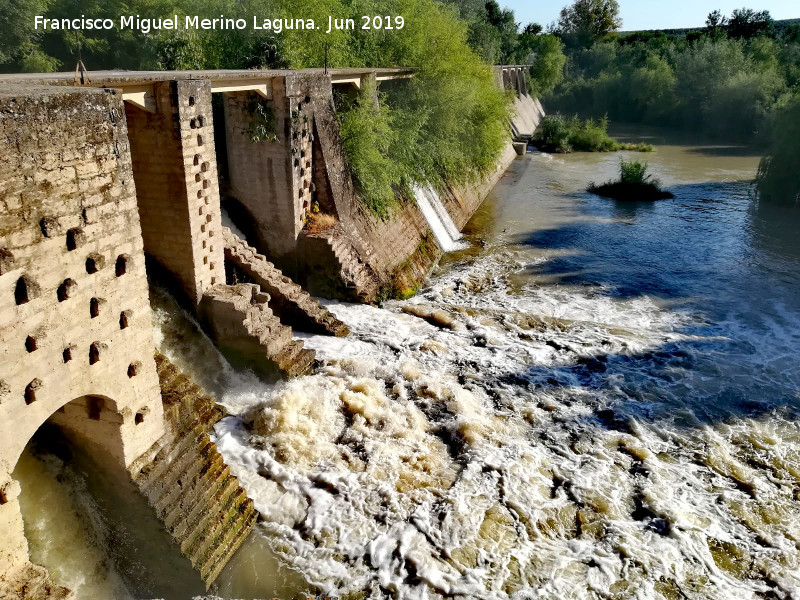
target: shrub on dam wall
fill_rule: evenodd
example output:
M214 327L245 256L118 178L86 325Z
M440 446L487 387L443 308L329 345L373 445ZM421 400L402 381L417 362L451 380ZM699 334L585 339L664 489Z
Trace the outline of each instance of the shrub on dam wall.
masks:
M340 99L337 106L349 164L360 193L366 204L378 215L385 216L397 193L410 198L413 183L437 185L445 181L455 184L464 184L478 179L494 169L497 159L508 139L508 118L512 97L496 86L492 70L468 47L466 24L456 18L452 10L432 0L393 3L406 17L408 25L399 33L384 36L370 51L381 57L379 66L412 65L418 69L413 78L390 86L376 96L374 88L366 86L355 100ZM364 59L359 44L354 44L352 64Z

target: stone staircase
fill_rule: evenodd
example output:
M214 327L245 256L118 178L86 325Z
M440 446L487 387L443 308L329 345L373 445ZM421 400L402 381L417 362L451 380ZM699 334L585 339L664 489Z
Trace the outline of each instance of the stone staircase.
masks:
M237 355L259 368L265 360L276 366L283 375L290 377L306 374L314 367L315 351L304 348L302 340L292 340L292 328L282 324L269 307L270 296L254 284L238 284L233 286L217 285L207 290L201 303L201 309L217 344L235 359Z
M134 482L156 512L166 529L209 587L245 539L255 524L258 516L253 504L230 471L209 436L212 426L225 415L210 396L162 355L156 355L156 360L168 432L128 468Z
M339 270L347 292L353 299L363 302L375 302L379 295L381 284L380 279L369 265L363 262L358 253L346 236L342 235L334 229L325 233L325 238L338 262Z
M284 324L291 324L294 328L312 333L329 334L337 336L346 336L349 332L347 326L321 305L299 285L286 276L262 255L235 234L228 227L223 227L223 237L225 245L225 258L270 297L269 306Z

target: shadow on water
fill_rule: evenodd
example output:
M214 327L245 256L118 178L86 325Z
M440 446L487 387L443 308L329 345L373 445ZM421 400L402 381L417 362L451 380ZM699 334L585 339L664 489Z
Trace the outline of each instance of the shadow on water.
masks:
M750 146L733 146L721 145L719 146L701 146L692 148L687 151L690 153L708 157L757 157L761 156L762 152Z
M596 286L599 293L625 298L647 295L673 300L701 296L717 296L720 288L731 291L758 283L758 279L767 278L778 265L772 264L776 255L791 263L800 260L800 243L793 224L800 220L800 210L784 206L766 206L750 197L750 182L685 184L668 188L676 194L676 199L653 202L617 201L584 194L578 219L555 228L537 230L517 235L512 241L518 245L534 247L547 253L547 260L530 264L527 270L532 277L543 276L557 283L567 285ZM766 265L761 259L763 254L772 255ZM732 193L739 198L733 201L725 197Z
M514 384L569 398L569 389L589 390L602 400L593 418L607 428L625 428L629 417L651 421L667 419L688 427L739 417L751 418L778 410L788 413L784 418L800 421L800 374L794 363L800 341L800 239L796 230L800 219L800 208L761 203L749 193L749 182L680 185L671 188L677 198L656 202L622 202L581 195L578 219L557 227L521 234L514 240L518 245L533 247L545 257L529 264L525 275L535 283L555 284L594 295L604 295L624 303L641 297L685 314L687 323L673 332L685 338L645 352L579 356L569 364L553 367L534 367L525 371L499 375L494 383Z
M27 532L36 531L31 551L33 559L48 567L56 580L64 573L76 580L59 582L74 588L78 598L91 598L105 593L117 598L160 598L168 600L182 600L205 592L205 587L199 576L164 529L145 499L128 479L127 473L110 463L97 459L86 449L68 440L57 427L45 424L28 445L22 471L14 473L23 483L22 510ZM73 554L84 555L85 563L77 567L70 562ZM41 490L48 490L47 499L59 503L48 511ZM72 530L74 539L67 539L58 529Z

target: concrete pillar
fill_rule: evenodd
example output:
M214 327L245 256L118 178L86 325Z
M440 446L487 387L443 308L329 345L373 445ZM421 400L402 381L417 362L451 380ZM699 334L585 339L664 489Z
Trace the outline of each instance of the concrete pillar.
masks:
M224 93L225 126L229 174L232 195L247 209L255 221L258 237L255 241L260 249L278 261L295 250L298 237L304 226L312 195L312 115L310 111L310 98L304 94L288 95L284 77L273 79L273 99L267 102L250 92ZM250 124L253 117L252 111L255 102L265 102L274 115L275 140L252 141L250 133Z
M126 107L134 174L145 252L152 256L174 276L191 301L198 304L205 290L225 281L217 168L214 142L210 82L197 80L182 80L154 83L156 111L152 113L128 103Z
M525 75L527 68L521 67L517 69L517 96L528 96L527 84Z

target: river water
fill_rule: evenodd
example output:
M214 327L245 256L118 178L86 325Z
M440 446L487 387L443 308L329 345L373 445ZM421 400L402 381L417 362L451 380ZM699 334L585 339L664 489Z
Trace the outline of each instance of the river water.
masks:
M218 446L265 518L217 582L217 592L226 598L287 598L316 591L351 598L732 598L800 598L800 240L796 233L797 210L759 205L749 187L759 160L741 149L673 142L655 137L656 153L640 155L676 198L652 203L620 203L585 193L588 183L614 178L621 154L528 155L517 159L464 231L469 247L447 255L425 289L411 300L374 307L329 303L354 332L346 339L306 335L322 364L312 375L273 387L231 368L166 296L154 295L157 346L219 398L232 414L216 427ZM36 504L23 483L23 508L28 522ZM78 597L93 598L88 583Z

